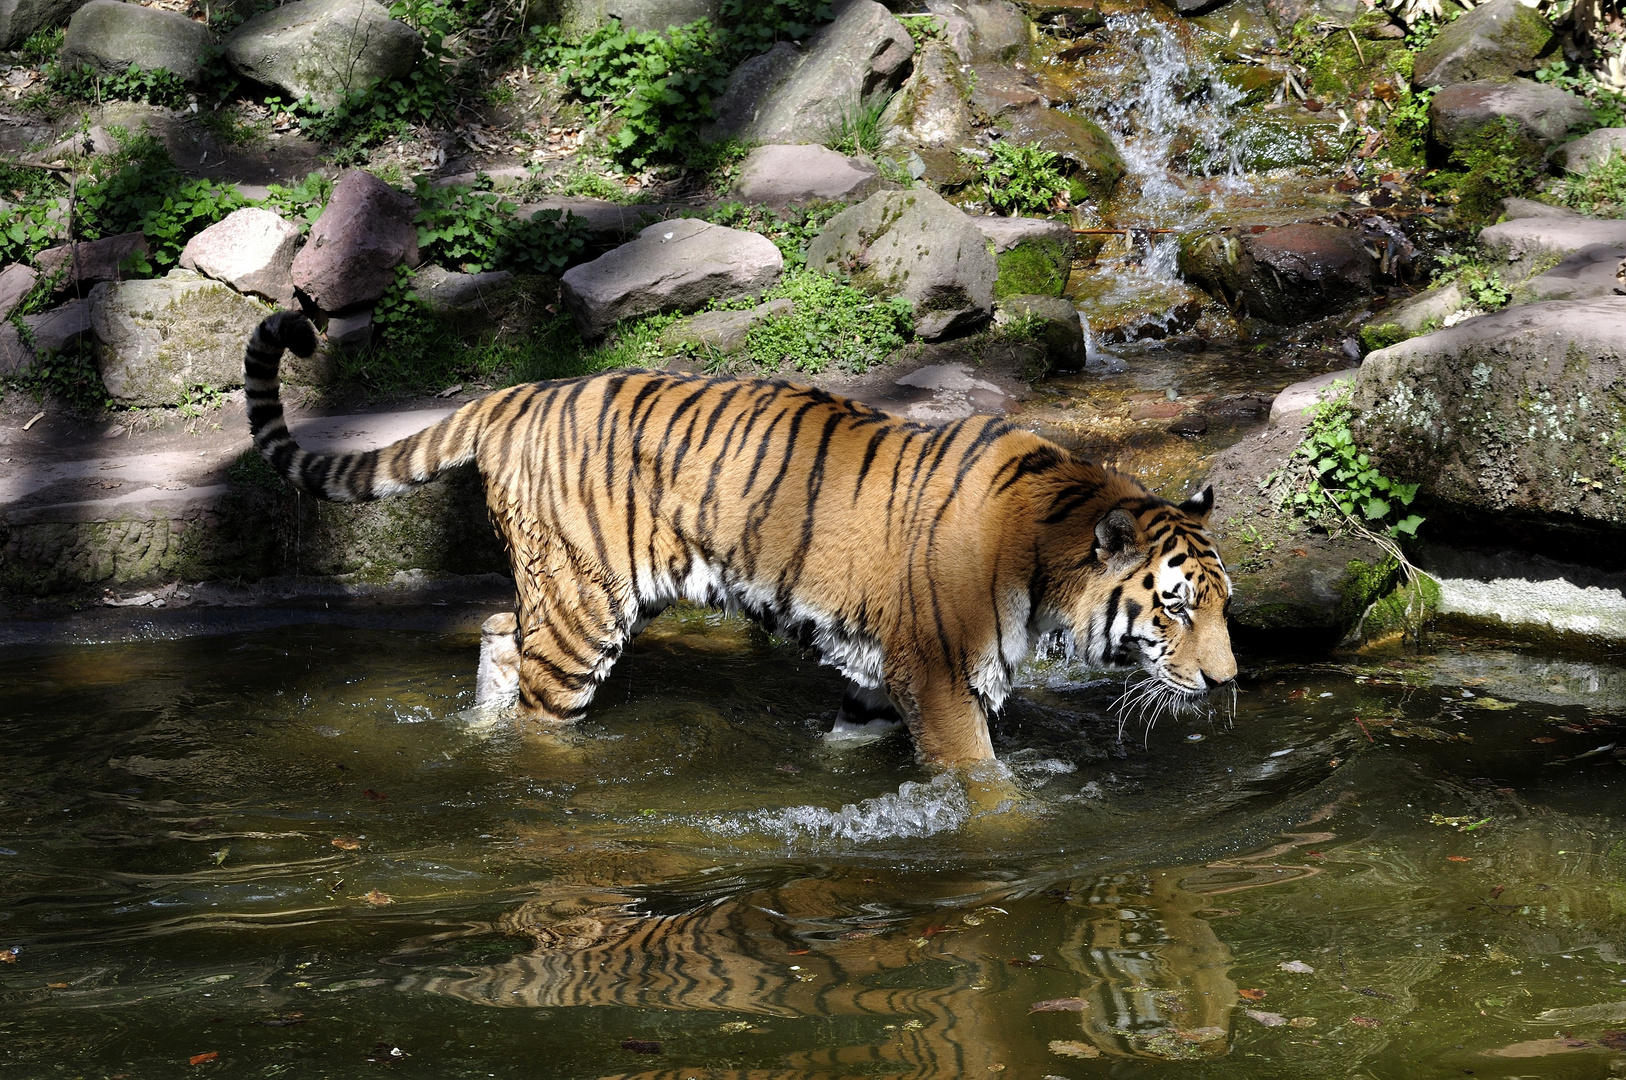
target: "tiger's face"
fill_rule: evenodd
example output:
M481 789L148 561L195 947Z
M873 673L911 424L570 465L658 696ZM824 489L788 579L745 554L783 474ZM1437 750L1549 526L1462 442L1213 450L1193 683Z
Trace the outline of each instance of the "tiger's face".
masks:
M1147 704L1154 712L1196 705L1213 688L1233 681L1238 668L1230 644L1227 619L1231 585L1217 551L1204 529L1213 501L1212 488L1179 505L1159 503L1136 510L1117 509L1104 516L1095 529L1095 559L1106 573L1074 600L1072 623L1075 646L1092 663L1113 666L1139 666L1154 678L1132 690L1129 705Z

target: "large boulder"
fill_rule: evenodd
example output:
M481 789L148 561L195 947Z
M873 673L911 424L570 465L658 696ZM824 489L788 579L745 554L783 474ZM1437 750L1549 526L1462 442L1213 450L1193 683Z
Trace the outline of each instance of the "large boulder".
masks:
M1536 70L1537 60L1554 37L1552 27L1546 18L1520 0L1490 0L1443 27L1431 43L1416 55L1412 82L1420 88L1517 75Z
M578 330L587 338L598 337L620 320L653 313L697 310L713 299L732 299L757 295L776 280L784 266L781 252L771 241L757 233L724 227L690 217L656 223L642 230L637 239L612 250L594 261L570 268L561 279L563 299L572 312Z
M1429 103L1430 131L1435 141L1446 147L1456 147L1491 125L1506 120L1520 137L1542 147L1562 139L1570 128L1588 122L1591 116L1590 110L1582 99L1560 88L1524 79L1510 78L1457 83L1444 86Z
M394 268L401 263L416 264L418 257L415 201L365 171L355 170L345 173L335 185L329 203L310 230L309 239L294 258L290 270L294 286L325 312L337 312L375 302L394 280Z
M1598 128L1578 138L1556 146L1550 152L1549 157L1566 171L1574 173L1588 171L1609 157L1621 158L1626 156L1626 127Z
M1241 315L1250 315L1276 324L1290 324L1323 316L1344 305L1371 295L1378 265L1353 231L1326 224L1300 223L1258 230L1236 227L1182 236L1179 258L1181 273Z
M1537 303L1512 307L1372 353L1363 363L1352 400L1358 415L1357 434L1386 474L1401 481L1419 483L1428 514L1535 535L1604 531L1617 535L1626 525L1626 487L1619 467L1622 420L1618 395L1626 373L1626 295L1580 301Z
M982 62L1009 63L1025 54L1034 41L1034 28L1025 13L1009 0L927 0L926 9L939 19L943 28L941 32L963 63Z
M713 102L717 120L704 129L703 138L713 142L728 138L757 143L821 143L827 141L844 119L855 115L867 97L898 85L908 74L915 47L909 34L892 14L874 0L846 0L833 21L811 36L803 50L783 41L771 51L746 61L731 75L724 93Z
M103 283L92 289L89 298L91 330L97 345L98 368L110 396L123 405L162 406L185 402L189 390L204 385L220 391L243 385L242 346L271 308L192 271L176 269L163 279Z
M199 78L214 39L207 27L175 12L114 0L92 0L73 13L66 31L60 60L64 68L72 69L87 65L107 75L124 74L133 64L145 71L166 70L191 83Z
M1486 260L1503 266L1505 279L1519 280L1529 275L1539 263L1565 259L1584 249L1598 245L1626 245L1626 220L1597 219L1566 212L1549 216L1520 217L1485 228L1479 235L1479 247Z
M19 373L29 368L40 358L61 350L78 341L90 328L88 300L74 299L63 305L36 314L23 316L0 324L0 376Z
M997 118L996 126L1007 141L1023 144L1035 144L1060 156L1076 203L1089 196L1102 201L1108 198L1127 169L1110 137L1095 122L1042 105L1013 111Z
M836 216L808 246L807 267L829 273L852 275L855 284L877 294L903 296L915 304L915 333L929 341L984 323L991 316L998 269L986 239L971 218L926 188L880 193Z
M748 204L764 204L776 207L822 201L855 201L870 196L882 183L877 168L866 160L850 157L816 144L762 146L751 151L741 164L732 194Z
M0 51L18 48L35 31L57 26L68 20L75 10L88 0L0 0Z
M39 277L38 271L22 263L13 263L0 272L0 321L5 320L28 292L32 289Z
M246 78L282 89L296 98L307 98L320 108L331 109L353 91L362 91L379 82L407 75L419 60L422 44L419 34L408 25L391 18L387 9L373 0L294 0L247 20L224 40L226 57L233 70Z
M1580 300L1626 293L1626 283L1619 275L1626 262L1626 242L1612 244L1596 244L1585 247L1568 256L1552 269L1530 279L1515 291L1515 302L1529 302L1553 300Z
M195 270L230 285L239 292L253 293L287 308L293 306L294 294L291 267L302 240L299 228L271 211L248 206L238 210L194 236L187 244L179 259L179 267Z
M1047 219L988 215L971 219L992 246L998 271L994 295L999 298L1023 294L1059 296L1066 287L1076 246L1074 234L1067 222Z
M1087 353L1080 314L1070 301L1057 296L1017 294L1002 297L994 318L996 326L1007 326L1022 321L1031 321L1039 342L1043 345L1050 370L1068 372L1081 370L1086 366Z
M973 128L973 118L968 101L971 86L951 46L942 42L930 42L915 57L914 70L904 87L891 101L881 117L888 139L916 146L939 147L960 145L970 138Z

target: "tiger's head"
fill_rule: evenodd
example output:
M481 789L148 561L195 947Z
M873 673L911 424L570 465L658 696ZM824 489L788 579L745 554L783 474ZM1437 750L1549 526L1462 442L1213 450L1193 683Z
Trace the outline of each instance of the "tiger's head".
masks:
M1153 678L1129 691L1126 706L1143 706L1151 714L1197 706L1214 687L1231 683L1237 672L1226 620L1232 586L1215 546L1204 529L1214 503L1212 487L1178 505L1151 498L1132 501L1104 514L1095 524L1088 578L1082 587L1067 590L1060 619L1071 637L1070 648L1090 663L1105 666L1140 666Z

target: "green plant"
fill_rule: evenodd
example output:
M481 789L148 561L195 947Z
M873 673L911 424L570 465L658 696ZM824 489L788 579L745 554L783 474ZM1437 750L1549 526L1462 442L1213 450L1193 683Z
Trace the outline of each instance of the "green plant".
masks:
M15 203L6 212L6 220L0 226L0 265L30 261L36 253L56 243L62 236L62 226L55 220L57 207L54 185L38 182L37 177L50 175L47 171L0 164L0 196Z
M1594 127L1626 127L1626 93L1600 82L1594 74L1583 65L1571 62L1560 55L1550 60L1534 73L1537 80L1577 94L1586 100L1592 113Z
M1448 252L1436 256L1435 260L1438 270L1433 283L1440 285L1455 282L1467 300L1474 306L1484 311L1494 311L1506 306L1512 298L1512 290L1503 280L1499 270L1488 267L1470 256Z
M1359 333L1360 342L1364 352L1374 352L1408 339L1411 335L1401 326L1393 322L1380 324L1363 326Z
M917 49L922 48L931 40L942 34L947 26L946 22L935 14L900 14L898 18L912 39Z
M1053 210L1069 187L1059 167L1060 156L1039 146L997 141L990 146L988 160L978 165L986 197L993 208L1007 215L1040 214Z
M1551 194L1563 203L1587 214L1602 217L1626 218L1626 152L1612 151L1584 170L1564 176L1551 188Z
M1267 477L1263 485L1278 492L1280 508L1332 533L1350 524L1375 532L1380 529L1390 538L1415 535L1424 518L1416 514L1395 517L1412 504L1419 485L1399 483L1383 475L1355 439L1351 429L1352 414L1348 389L1314 406L1304 438L1283 467Z
M788 272L764 299L790 298L794 306L790 315L760 321L747 332L747 348L752 359L768 370L790 367L814 375L832 366L856 374L884 361L887 355L904 343L913 323L913 304L900 297L876 298L835 277L804 269Z
M847 155L864 154L874 156L881 148L881 118L893 95L885 93L876 93L864 98L854 107L844 112L827 137L827 143L830 148Z
M609 177L585 168L578 168L565 181L559 192L566 196L590 198L625 204L637 201L630 197L626 187Z
M419 209L417 220L420 255L473 273L500 268L533 273L559 274L586 250L588 236L584 222L559 210L540 210L527 220L515 218L516 207L491 191L463 185L434 186L425 176L413 180Z
M194 418L219 409L225 400L222 392L209 384L193 384L188 386L185 398L179 405L177 411L179 416L186 418Z
M1391 161L1403 168L1415 168L1424 165L1430 126L1429 104L1438 88L1428 88L1420 90L1406 90L1396 101L1388 117L1385 130Z
M270 185L266 196L257 204L299 224L302 232L308 232L309 228L321 214L331 196L333 181L319 173L312 172L293 185Z
M730 68L747 57L766 51L780 40L799 40L833 17L833 4L826 0L721 0L718 11L717 26L730 28L726 43Z
M76 234L82 239L95 239L132 231L142 232L148 244L147 258L160 269L172 266L191 237L247 203L235 186L205 179L185 180L161 143L156 138L115 133L120 149L93 164L90 174L78 184Z
M68 98L90 102L109 100L127 100L167 107L179 107L187 102L187 86L182 78L164 69L143 70L135 64L119 75L103 75L89 65L71 68L54 65L49 72L49 81L53 89Z
M704 216L705 220L729 227L756 232L772 240L780 250L787 271L799 268L805 264L807 246L847 204L840 202L823 203L800 207L791 206L778 211L763 205L749 206L738 201L721 203L711 208Z
M48 351L36 354L35 363L24 372L8 377L6 384L31 395L43 402L48 395L80 413L96 413L113 407L96 364L92 345L87 341L81 341L59 351ZM18 330L24 344L32 350L35 346L25 324L17 320L12 323Z
M64 27L41 28L33 32L20 47L19 52L24 62L38 66L43 66L54 60L61 50L65 34Z

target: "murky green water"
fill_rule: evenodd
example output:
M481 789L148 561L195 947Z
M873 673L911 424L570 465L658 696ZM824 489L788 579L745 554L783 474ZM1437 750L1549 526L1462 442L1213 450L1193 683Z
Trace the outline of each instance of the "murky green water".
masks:
M0 947L18 950L0 972L0 1076L344 1077L377 1068L422 1077L774 1076L1595 1077L1626 1075L1625 670L1440 640L1431 654L1353 667L1255 666L1242 682L1234 721L1184 720L1118 740L1110 706L1120 687L1058 669L1037 672L999 725L996 744L1027 796L1020 810L976 817L959 783L919 771L903 737L835 750L818 733L840 690L828 671L731 623L660 621L621 664L579 732L549 740L468 716L475 648L472 638L308 628L159 643L0 651Z

